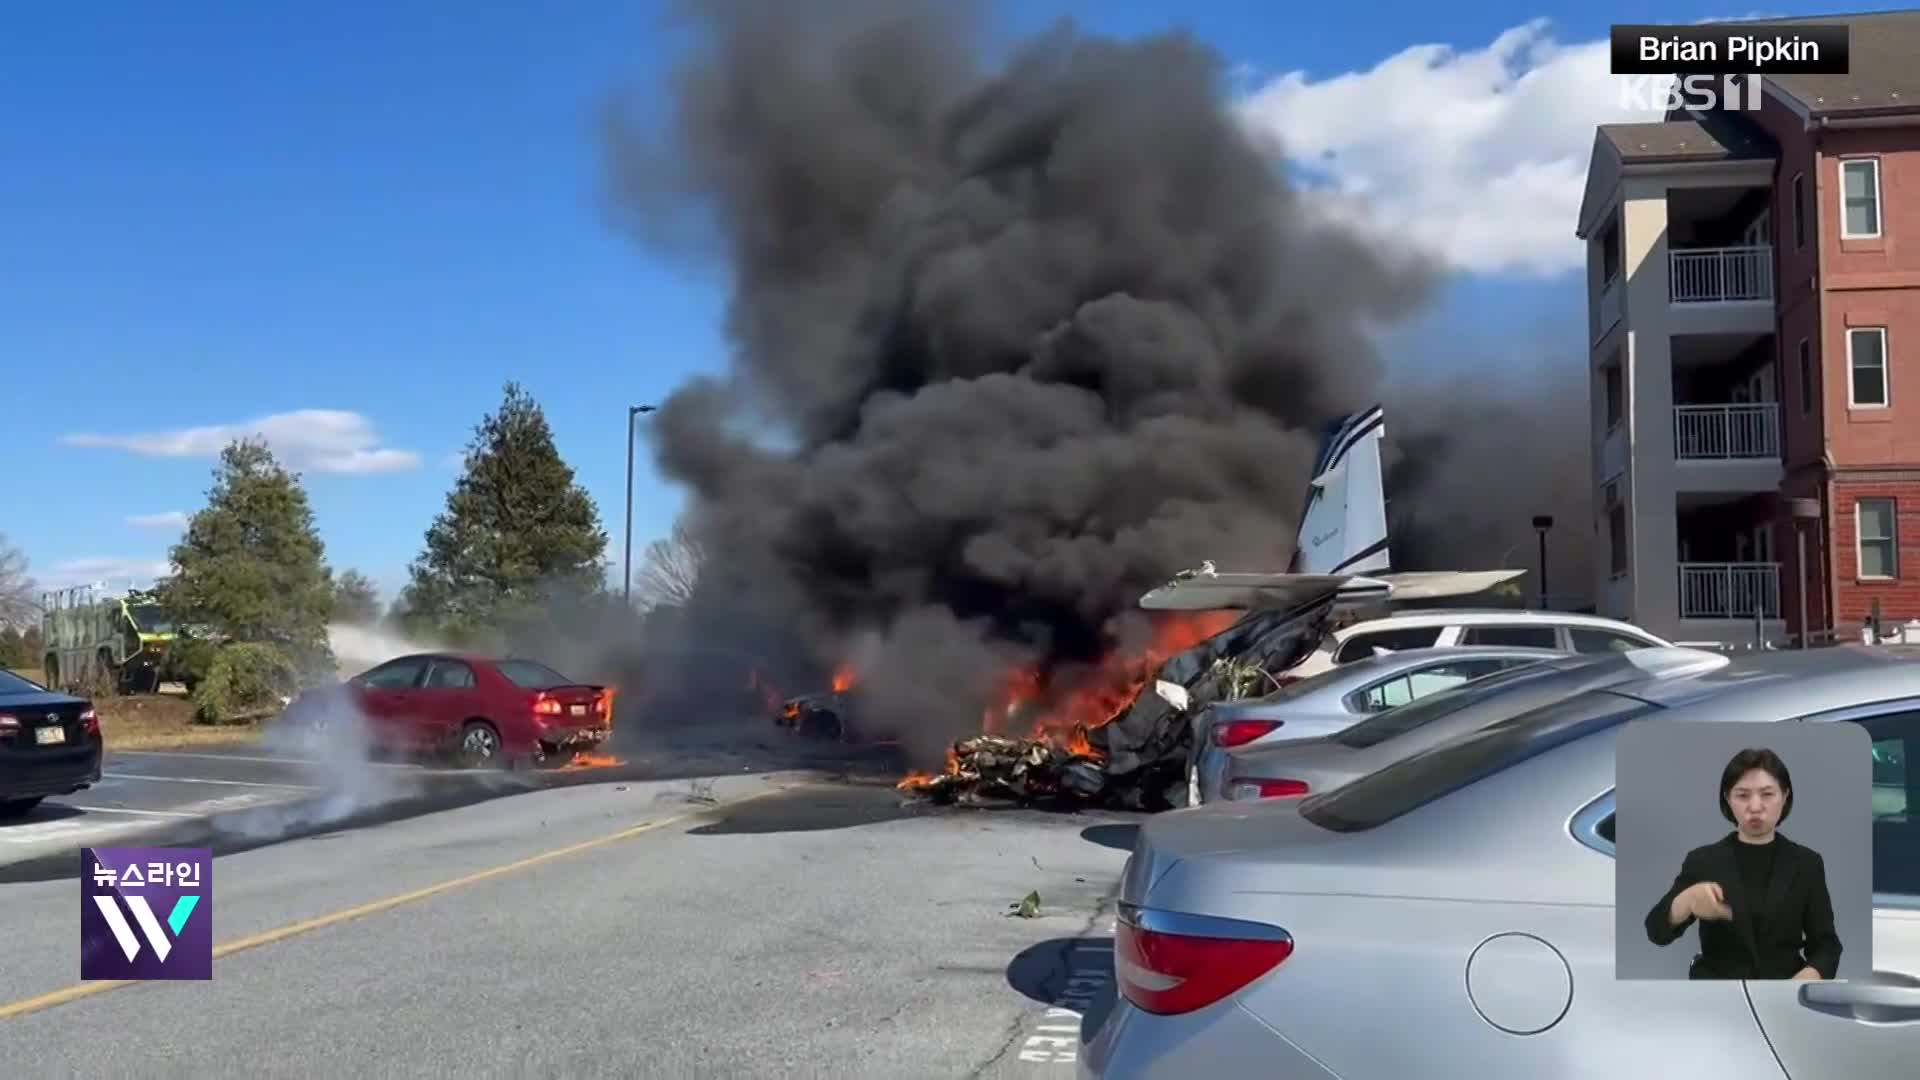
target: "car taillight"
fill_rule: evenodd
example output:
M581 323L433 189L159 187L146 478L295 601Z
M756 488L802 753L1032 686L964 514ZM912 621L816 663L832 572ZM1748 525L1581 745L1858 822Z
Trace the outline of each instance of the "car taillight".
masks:
M1294 952L1294 940L1283 929L1263 923L1160 911L1122 903L1115 934L1115 971L1121 994L1138 1009L1161 1015L1181 1014L1204 1008L1232 995L1279 966Z
M1213 732L1215 745L1225 748L1237 747L1254 741L1283 726L1283 722L1278 720L1235 720L1216 724Z
M534 713L538 715L550 715L554 716L561 715L563 711L563 707L560 702L549 698L541 697L535 700L533 708Z
M1229 784L1229 799L1237 801L1305 796L1309 793L1310 787L1306 782L1293 779L1267 779L1234 777Z
M100 734L100 726L97 712L92 708L87 708L80 717L85 734L89 736L96 736Z
M0 740L11 740L17 736L20 730L20 724L17 718L10 715L0 714Z

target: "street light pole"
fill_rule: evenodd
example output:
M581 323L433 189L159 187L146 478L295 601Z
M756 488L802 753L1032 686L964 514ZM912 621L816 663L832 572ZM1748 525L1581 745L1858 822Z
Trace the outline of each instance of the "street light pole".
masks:
M1531 521L1538 535L1540 576L1539 587L1539 608L1545 611L1548 607L1547 548L1547 533L1552 528L1554 520L1550 515L1537 515Z
M623 578L623 604L631 611L631 561L635 423L638 415L654 411L657 406L649 405L629 406L626 433L626 503L624 537Z

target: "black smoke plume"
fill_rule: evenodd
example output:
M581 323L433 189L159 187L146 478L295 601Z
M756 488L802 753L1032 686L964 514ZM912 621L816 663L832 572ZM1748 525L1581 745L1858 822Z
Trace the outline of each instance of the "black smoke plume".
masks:
M692 602L657 619L686 662L661 657L654 686L737 694L749 665L796 691L814 689L844 659L859 668L864 712L924 754L972 730L1009 661L1038 659L1056 667L1086 660L1137 629L1139 592L1207 558L1223 568L1277 568L1287 561L1317 432L1332 416L1381 399L1382 367L1371 332L1423 307L1437 275L1411 253L1386 251L1317 217L1238 125L1220 56L1180 33L1120 42L1062 28L1004 52L990 40L979 8L962 3L779 1L691 3L682 10L699 44L675 75L665 118L646 115L653 86L618 100L606 116L615 208L622 224L648 243L717 258L730 280L731 373L689 383L665 402L651 427L658 467L685 486L707 559ZM724 651L732 663L695 662Z

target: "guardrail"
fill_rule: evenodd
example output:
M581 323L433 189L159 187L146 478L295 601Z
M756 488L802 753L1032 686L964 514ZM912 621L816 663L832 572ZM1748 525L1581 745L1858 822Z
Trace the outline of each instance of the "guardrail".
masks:
M1772 248L1768 245L1674 249L1669 250L1669 292L1672 303L1699 303L1772 300L1774 295Z

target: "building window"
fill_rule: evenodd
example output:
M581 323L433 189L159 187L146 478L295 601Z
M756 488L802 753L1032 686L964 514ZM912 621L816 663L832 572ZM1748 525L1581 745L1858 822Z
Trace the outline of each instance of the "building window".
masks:
M1886 498L1859 499L1856 503L1856 520L1858 577L1865 579L1892 579L1898 577L1898 549L1895 500Z
M1865 238L1878 237L1881 233L1879 186L1879 163L1877 159L1844 160L1840 164L1842 185L1842 237L1847 238Z
M1798 370L1802 415L1811 414L1814 397L1814 383L1810 358L1810 342L1803 338L1798 342Z
M1806 240L1805 209L1805 191L1804 174L1795 174L1792 183L1792 218L1796 249L1804 248Z
M1853 407L1885 407L1888 403L1887 366L1887 330L1883 327L1849 328L1847 332L1850 402Z
M1617 363L1610 362L1602 366L1602 371L1605 407L1606 430L1610 432L1623 421L1623 377L1621 369Z
M1610 550L1610 574L1615 577L1624 576L1628 571L1628 534L1626 512L1623 505L1616 505L1608 510L1608 519Z

